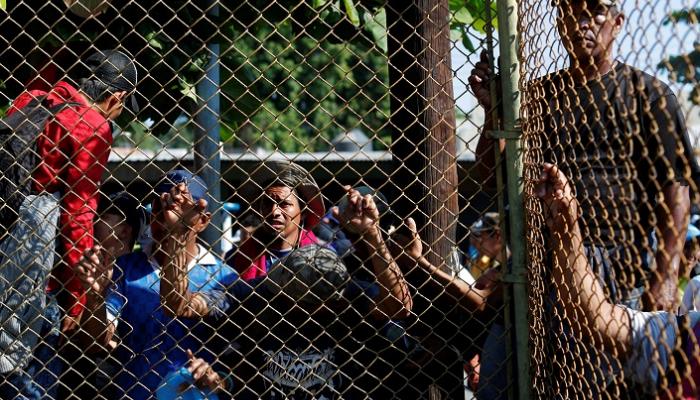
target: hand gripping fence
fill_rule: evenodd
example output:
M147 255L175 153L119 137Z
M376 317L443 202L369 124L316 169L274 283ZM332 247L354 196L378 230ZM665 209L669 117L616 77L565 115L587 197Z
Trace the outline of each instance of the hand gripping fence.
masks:
M0 234L0 399L361 399L696 398L700 396L699 301L700 226L697 221L698 51L698 3L693 0L654 3L622 0L420 0L282 0L260 1L7 0L0 3L0 119L0 154L0 182L3 222Z

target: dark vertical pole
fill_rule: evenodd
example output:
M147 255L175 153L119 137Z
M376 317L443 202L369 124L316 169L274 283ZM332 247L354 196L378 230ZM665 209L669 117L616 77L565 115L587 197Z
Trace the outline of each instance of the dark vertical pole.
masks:
M430 252L426 255L433 264L445 268L451 252L455 245L456 223L458 215L454 101L450 52L449 25L449 8L447 0L389 0L387 10L391 104L392 152L396 168L392 176L395 188L404 193L396 205L396 211L403 216L413 216L421 229L421 236L428 245Z
M220 72L219 62L220 46L216 39L206 44L209 59L203 79L197 84L197 92L199 99L198 109L195 119L196 125L194 150L195 148L194 161L195 172L204 180L207 185L212 202L209 209L212 213L212 220L207 230L203 233L202 238L209 245L212 252L219 253L221 248L220 240L223 226L223 212L221 208L221 198L220 185L221 173L220 150L220 98L219 94ZM209 0L207 15L213 19L218 19L219 13L219 7L214 0Z
M458 213L454 99L453 95L449 32L449 8L447 0L388 0L387 7L388 43L392 139L391 149L395 164L391 177L395 192L401 194L391 208L403 217L412 216L416 219L422 238L427 245L426 257L436 266L447 270L449 257L454 248ZM410 398L446 399L464 398L463 363L460 355L451 349L452 335L456 333L453 325L450 333L443 335L448 316L445 309L434 303L437 298L427 298L431 302L416 311L435 333L423 338L427 348L433 349L432 360L422 368L418 375L409 377L410 386L420 391ZM417 287L424 282L416 282Z

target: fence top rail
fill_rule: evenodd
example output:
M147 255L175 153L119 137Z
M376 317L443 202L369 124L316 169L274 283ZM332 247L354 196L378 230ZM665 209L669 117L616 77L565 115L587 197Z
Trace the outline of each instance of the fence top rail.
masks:
M237 162L289 161L305 163L312 162L364 162L371 163L392 161L392 154L388 151L335 152L337 151L288 153L279 151L258 153L252 152L233 152L222 150L220 154L222 161ZM109 157L109 162L177 161L182 160L190 161L195 157L191 149L183 148L165 148L159 151L145 150L137 148L113 148ZM473 152L466 152L457 155L457 161L462 162L476 161Z

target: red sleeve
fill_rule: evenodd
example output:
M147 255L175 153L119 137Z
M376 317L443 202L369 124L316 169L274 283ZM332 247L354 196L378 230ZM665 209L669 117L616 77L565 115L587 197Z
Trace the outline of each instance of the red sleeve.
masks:
M16 111L24 107L32 101L39 97L47 95L45 91L34 90L32 91L26 91L21 94L13 102L11 106L7 111L7 115L10 115Z
M82 311L85 300L83 296L84 291L81 282L73 272L84 251L93 246L93 222L96 212L99 193L100 180L105 170L112 141L111 129L106 121L96 129L92 128L85 122L81 122L71 129L66 138L66 150L70 157L68 164L61 171L61 179L65 185L62 201L62 208L60 217L62 254L64 263L56 274L66 290L74 296L70 304L65 304L68 314L72 316L78 316Z

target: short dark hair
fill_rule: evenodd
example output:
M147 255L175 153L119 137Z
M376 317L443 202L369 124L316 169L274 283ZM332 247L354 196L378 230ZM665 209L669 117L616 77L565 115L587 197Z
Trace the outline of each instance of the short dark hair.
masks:
M261 220L260 216L255 213L248 213L238 220L238 225L244 227L256 227L260 225L261 224Z
M95 79L83 79L80 85L80 89L91 101L95 103L99 103L105 100L115 93L119 91L118 89L112 87L105 84L99 80Z

